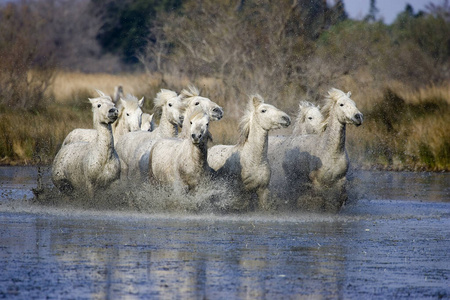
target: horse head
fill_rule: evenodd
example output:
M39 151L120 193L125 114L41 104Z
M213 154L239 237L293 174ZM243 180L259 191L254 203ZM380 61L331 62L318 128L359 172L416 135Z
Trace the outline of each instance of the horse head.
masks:
M319 107L307 101L301 101L299 105L299 110L295 126L293 133L296 134L315 134L319 132L322 125L321 124L324 119Z
M118 116L118 110L110 97L98 90L100 97L94 98L89 98L90 103L91 102L93 114L94 122L99 123L110 124L117 120Z
M177 95L177 93L173 91L165 89L161 89L157 96L154 100L155 108L161 112L161 118L166 118L172 125L182 126L183 123L185 106L181 99L181 96Z
M195 86L189 85L187 89L183 89L181 93L183 100L186 104L187 108L187 112L192 110L194 107L199 106L202 108L205 113L207 113L212 121L216 121L220 120L223 116L223 109L219 105L212 101L208 98L200 96L199 91Z
M120 118L123 120L123 125L128 133L129 132L140 130L142 119L142 115L143 113L141 109L144 103L144 96L139 101L134 95L128 94L126 98L120 98L118 106Z
M193 144L199 144L203 142L207 142L207 141L212 139L209 130L209 124L210 118L208 114L203 111L201 107L197 107L192 111L191 111L185 120L189 122L188 126L183 127L184 138L190 138Z
M350 97L352 92L345 93L337 89L333 88L328 91L328 95L327 97L328 101L326 105L322 108L323 115L330 116L330 114L335 114L338 120L342 124L353 124L357 126L361 125L363 122L363 115L358 109L354 101Z
M254 95L250 96L250 111L252 114L252 118L265 130L271 130L278 129L282 127L287 127L290 125L291 121L290 117L285 113L279 109L272 105L265 103L263 99L258 93Z

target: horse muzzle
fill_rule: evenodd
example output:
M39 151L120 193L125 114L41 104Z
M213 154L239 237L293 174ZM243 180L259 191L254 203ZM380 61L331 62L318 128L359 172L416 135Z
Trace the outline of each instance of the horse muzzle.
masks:
M289 116L285 115L287 116L282 116L282 122L280 122L281 126L285 128L289 126L291 124L291 120Z
M184 115L180 115L179 120L179 124L177 125L181 128L182 128L184 121L184 117L185 119Z
M214 107L211 111L211 118L216 121L220 120L223 116L223 109L221 107L217 106L218 107Z
M363 115L362 113L358 113L354 115L353 120L354 124L357 126L358 126L362 125L363 121Z
M116 108L111 108L108 112L108 118L113 122L117 120L118 116L118 109Z
M202 133L198 134L191 134L191 136L193 144L198 144L202 141L204 134Z

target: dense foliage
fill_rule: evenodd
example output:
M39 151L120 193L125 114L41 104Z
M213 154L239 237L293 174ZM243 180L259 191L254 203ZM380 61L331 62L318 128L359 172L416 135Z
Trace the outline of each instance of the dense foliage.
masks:
M96 37L104 51L113 53L119 55L125 63L137 63L135 55L144 49L148 42L148 37L151 26L158 12L169 11L178 9L181 4L181 0L131 0L123 1L101 0L91 0L90 6L94 15L101 20L101 25L98 33Z

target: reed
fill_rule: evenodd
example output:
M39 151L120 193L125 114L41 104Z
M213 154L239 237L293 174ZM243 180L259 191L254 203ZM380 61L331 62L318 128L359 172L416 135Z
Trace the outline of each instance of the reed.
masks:
M364 124L357 128L349 127L347 133L347 147L352 165L361 168L376 168L400 170L450 171L450 165L450 84L432 85L417 89L400 82L380 83L361 86L361 81L366 77L362 73L357 82L353 77L343 77L333 85L339 88L352 91L353 97L365 118ZM47 91L46 97L53 99L43 111L31 112L0 107L0 164L50 164L65 136L75 128L92 128L92 118L88 97L95 97L95 88L112 94L116 85L122 85L125 92L147 99L143 111L151 113L154 96L159 89L167 88L179 91L187 86L190 81L182 77L153 74L123 74L119 75L58 72L51 87ZM210 129L215 144L235 144L238 138L238 125L247 95L233 94L222 80L211 78L197 78L194 83L201 89L203 94L224 108L224 117L221 121L212 123ZM280 91L280 96L272 98L271 102L294 117L300 100L311 100L298 93L294 93L287 88ZM288 128L274 134L289 134L293 128Z

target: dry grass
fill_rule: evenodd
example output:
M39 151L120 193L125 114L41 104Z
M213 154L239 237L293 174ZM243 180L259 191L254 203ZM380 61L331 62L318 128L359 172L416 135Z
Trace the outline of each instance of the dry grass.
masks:
M373 102L367 105L364 112L366 120L362 128L349 129L348 141L349 151L360 164L366 167L374 167L398 170L429 170L434 171L450 169L450 89L448 85L437 86L433 85L416 90L411 89L401 83L391 83L381 97L377 95L367 95Z
M73 128L82 127L88 127L92 122L92 117L84 111L75 110L71 108L57 105L52 105L43 113L38 114L20 111L11 111L0 114L0 163L13 165L22 164L49 164L58 150L64 138Z
M336 87L353 92L353 98L365 116L365 123L360 127L349 126L347 130L347 146L352 164L365 168L373 168L423 170L450 170L450 86L445 84L441 86L433 85L415 90L399 82L392 82L388 84L370 84L370 79L363 74L356 80L350 77L342 77ZM90 107L87 98L95 95L94 88L112 94L116 85L122 85L125 91L147 99L145 110L150 111L153 97L160 88L168 88L179 91L190 83L186 78L141 74L126 74L120 75L71 73L59 72L47 97L54 97L55 101L42 113L33 113L22 111L10 111L4 108L0 116L0 164L32 164L39 163L50 164L65 136L74 128L92 128ZM203 94L224 107L225 115L221 121L212 123L211 128L215 144L235 144L238 138L238 124L246 105L247 95L234 96L222 81L212 78L200 78L194 82L201 90ZM274 104L286 111L294 118L297 110L297 102L306 98L282 90L278 98L265 97L267 102ZM289 134L293 128L287 128L274 134ZM365 79L366 86L360 86Z
M90 93L95 94L95 89L98 89L104 92L112 95L116 86L121 85L125 88L124 92L139 96L144 95L148 92L150 86L155 86L159 84L160 80L157 76L151 77L144 74L131 74L115 75L103 73L88 74L73 72L58 72L55 78L52 86L49 90L47 96L53 96L57 102L63 103L67 101L72 100L74 96L82 91L87 91Z

